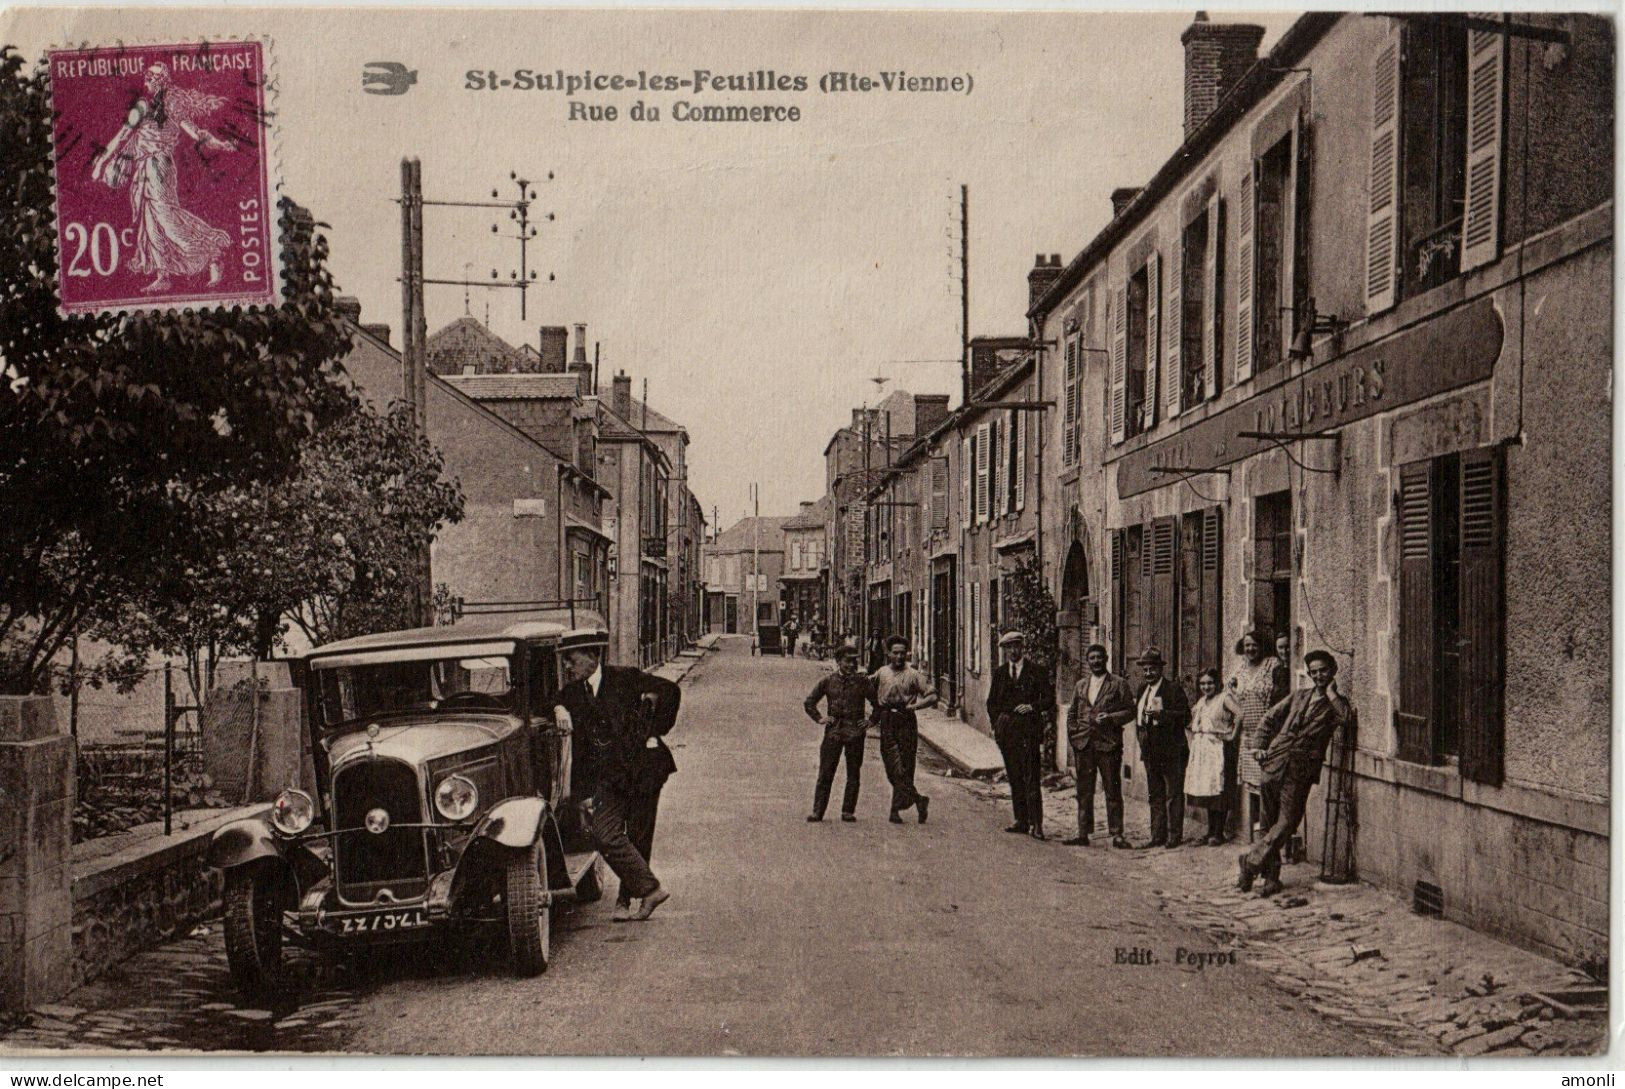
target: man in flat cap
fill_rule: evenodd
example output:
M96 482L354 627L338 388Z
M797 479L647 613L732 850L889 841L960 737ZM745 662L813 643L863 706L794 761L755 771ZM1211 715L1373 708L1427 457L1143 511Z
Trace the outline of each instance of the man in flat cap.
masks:
M1122 745L1123 728L1137 717L1134 692L1128 680L1111 673L1107 668L1108 654L1103 644L1091 644L1084 655L1089 672L1076 683L1066 726L1074 759L1078 813L1078 836L1063 842L1070 846L1086 846L1094 826L1094 794L1097 775L1103 785L1108 830L1113 848L1129 848L1130 844L1124 835L1124 819L1121 786Z
M1056 707L1054 685L1048 671L1039 664L1025 660L1025 639L1022 632L1010 630L999 641L1007 661L995 670L986 706L1006 768L1015 820L1006 832L1027 834L1044 840L1041 786L1042 741L1046 722L1053 717Z
M859 777L869 716L868 709L878 706L874 680L858 670L859 651L855 644L843 644L837 651L837 670L822 677L804 702L804 710L813 721L826 727L820 748L820 758L812 811L806 820L816 822L823 820L838 763L845 754L846 778L840 818L846 822L854 821L860 783ZM821 700L825 702L827 714L821 714L818 705Z
M1311 788L1319 781L1320 771L1329 743L1339 728L1357 729L1357 714L1351 703L1336 690L1337 663L1326 650L1311 650L1303 659L1313 686L1299 690L1272 707L1263 717L1257 739L1257 757L1260 767L1261 825L1265 830L1240 858L1238 888L1249 891L1256 877L1264 877L1259 896L1270 896L1280 891L1280 851L1293 834L1304 813Z
M1188 756L1188 743L1185 731L1190 719L1189 702L1180 684L1164 677L1164 660L1159 647L1146 647L1138 658L1143 680L1135 700L1137 737L1146 778L1152 836L1145 847L1177 848L1182 843L1184 808L1184 781Z
M677 766L662 738L674 726L681 700L681 689L673 682L632 667L604 666L601 662L605 636L600 632L571 633L561 638L560 649L567 682L558 692L558 702L576 735L572 746L575 759L572 788L578 797L585 797L591 834L620 884L613 921L644 920L669 896L649 867L659 795L664 783ZM641 901L635 913L630 902Z

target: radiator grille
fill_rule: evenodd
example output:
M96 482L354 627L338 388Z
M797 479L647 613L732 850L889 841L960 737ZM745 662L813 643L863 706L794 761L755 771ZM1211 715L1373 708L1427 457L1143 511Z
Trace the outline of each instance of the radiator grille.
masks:
M354 903L371 903L386 888L396 900L419 896L426 890L429 876L423 830L398 826L424 822L417 778L411 766L395 760L367 760L340 771L335 778L334 795L338 833L336 838L335 869L337 888L342 899ZM376 807L388 812L391 827L377 834L364 830L365 814Z

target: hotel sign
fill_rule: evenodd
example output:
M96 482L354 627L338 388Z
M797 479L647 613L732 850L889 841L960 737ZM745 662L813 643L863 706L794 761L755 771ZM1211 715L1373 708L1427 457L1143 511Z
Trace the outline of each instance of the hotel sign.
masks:
M1272 441L1240 437L1240 431L1317 434L1490 377L1504 341L1501 317L1487 297L1316 367L1179 432L1123 456L1118 462L1118 496L1129 497L1178 480L1178 474L1152 472L1159 467L1218 468L1275 447Z

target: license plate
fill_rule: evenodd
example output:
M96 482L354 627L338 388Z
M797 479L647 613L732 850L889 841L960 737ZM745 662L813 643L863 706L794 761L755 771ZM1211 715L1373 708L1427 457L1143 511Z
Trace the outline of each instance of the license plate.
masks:
M339 920L339 934L352 934L384 932L417 928L430 925L421 908L396 911L388 911L358 916L346 916Z

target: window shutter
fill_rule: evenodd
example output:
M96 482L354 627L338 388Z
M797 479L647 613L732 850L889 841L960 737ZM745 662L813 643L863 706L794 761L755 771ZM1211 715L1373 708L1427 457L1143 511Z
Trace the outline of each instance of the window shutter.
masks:
M1427 765L1435 762L1433 738L1436 709L1434 697L1436 655L1434 645L1434 551L1432 522L1434 473L1431 462L1420 462L1400 466L1399 525L1399 558L1400 574L1399 639L1400 675L1395 721L1398 759Z
M1183 287L1182 278L1185 261L1183 235L1181 230L1172 241L1167 272L1167 293L1164 326L1164 399L1166 417L1172 419L1181 411L1183 381L1182 364L1182 343L1184 320L1182 301Z
M1160 326L1160 254L1154 249L1146 263L1146 326L1145 339L1146 351L1145 394L1143 403L1144 427L1148 430L1155 425L1158 415L1161 369L1159 362L1161 357Z
M1150 627L1151 639L1162 651L1166 660L1171 664L1177 662L1179 653L1176 638L1176 616L1175 587L1177 560L1178 516L1169 516L1153 520L1151 546L1146 551L1151 559L1151 606Z
M1221 256L1223 246L1222 201L1216 193L1208 202L1207 215L1208 219L1207 248L1204 263L1203 334L1202 338L1203 364L1203 398L1208 399L1215 397L1218 389L1217 374L1222 351L1222 305Z
M948 519L947 514L948 466L946 460L934 458L930 461L931 469L931 518L930 525L933 532L946 532Z
M1127 291L1125 286L1114 293L1112 301L1112 336L1110 350L1109 387L1109 412L1111 424L1111 442L1121 443L1125 437L1127 328Z
M1249 166L1249 172L1243 176L1237 201L1238 213L1238 269L1235 377L1238 383L1251 377L1253 372L1253 323L1252 302L1254 274L1253 228L1256 214L1255 187L1252 171L1255 167Z
M1504 573L1505 503L1502 447L1491 447L1461 454L1460 495L1460 523L1461 679L1460 771L1464 778L1498 787L1504 780L1503 664L1504 660Z
M1112 662L1114 668L1120 675L1124 669L1126 580L1125 530L1111 530L1110 540L1111 584L1112 599L1111 624Z
M1503 33L1474 30L1468 34L1468 84L1466 185L1460 268L1464 272L1495 260L1498 250L1501 195L1501 154L1505 84L1506 37ZM1479 13L1479 18L1505 19L1502 15Z
M1313 130L1309 123L1306 111L1300 111L1293 130L1293 198L1291 224L1292 238L1290 254L1292 272L1289 291L1293 307L1291 328L1295 338L1307 313L1309 296L1310 217L1312 197L1313 165Z
M972 509L972 492L971 488L973 469L972 442L970 436L962 439L961 464L961 529L969 528Z
M982 424L977 427L974 448L975 452L974 501L973 524L984 524L988 519L989 436L988 425Z
M1015 476L1015 509L1019 511L1024 510L1027 458L1027 413L1021 409L1015 412L1016 439Z
M1396 19L1387 41L1378 51L1373 68L1373 99L1366 255L1366 313L1374 314L1392 307L1395 303L1398 277L1399 131L1402 55L1400 22Z
M1068 340L1065 353L1064 407L1063 414L1062 457L1063 466L1069 468L1076 463L1078 456L1078 437L1077 433L1079 404L1078 397L1080 342L1079 336L1075 335Z
M1200 624L1201 630L1201 648L1200 667L1223 668L1226 657L1223 645L1222 610L1223 540L1223 507L1216 505L1204 509L1202 513Z
M989 440L991 453L988 460L989 470L989 520L997 520L1002 513L1004 504L1004 482L1006 431L999 416L995 415L989 422Z

